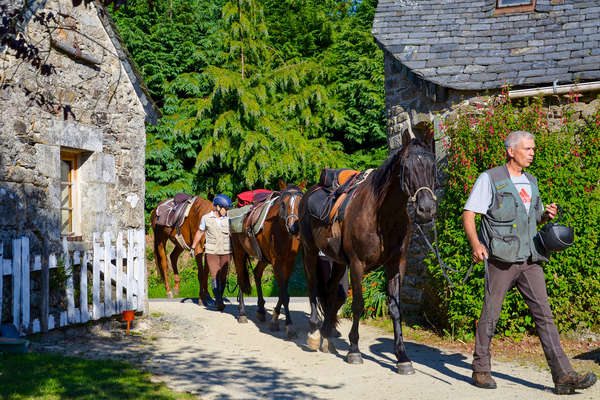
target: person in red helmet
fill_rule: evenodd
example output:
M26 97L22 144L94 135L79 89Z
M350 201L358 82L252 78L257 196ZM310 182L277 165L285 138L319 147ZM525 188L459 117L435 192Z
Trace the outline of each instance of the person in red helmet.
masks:
M198 252L197 247L203 237L206 236L204 251L206 257L206 261L212 278L211 285L215 299L215 303L217 311L222 311L225 307L223 300L223 296L229 264L231 256L231 245L229 231L229 219L227 215L227 209L232 206L231 200L227 195L219 194L213 200L214 209L208 213L202 216L198 231L196 233L192 245L192 250L194 257Z

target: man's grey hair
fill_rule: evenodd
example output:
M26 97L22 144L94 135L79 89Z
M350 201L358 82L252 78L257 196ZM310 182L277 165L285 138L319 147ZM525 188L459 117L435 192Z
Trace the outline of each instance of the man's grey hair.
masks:
M515 149L519 144L522 138L523 139L530 139L534 140L535 136L529 132L525 131L512 131L506 138L504 142L505 148L506 149L511 148Z

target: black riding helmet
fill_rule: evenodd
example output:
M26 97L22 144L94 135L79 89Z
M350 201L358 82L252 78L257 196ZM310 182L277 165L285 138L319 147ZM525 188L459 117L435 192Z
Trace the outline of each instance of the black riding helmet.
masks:
M558 214L556 223L547 223L541 228L537 235L540 243L547 252L556 251L561 251L566 249L572 245L574 241L574 232L573 228L558 224L563 215L564 210L558 205Z

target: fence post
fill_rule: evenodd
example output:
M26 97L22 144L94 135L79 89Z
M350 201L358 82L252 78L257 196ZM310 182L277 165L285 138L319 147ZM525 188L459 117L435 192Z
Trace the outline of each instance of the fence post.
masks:
M122 231L119 231L117 236L116 247L116 305L115 303L116 308L115 312L120 313L123 309L123 295L122 297L123 287L123 235Z
M133 230L129 229L127 232L128 237L127 240L127 310L134 310L133 302L134 272L134 241Z
M12 266L12 287L13 291L12 294L13 300L12 299L13 311L13 322L17 330L21 333L20 315L21 309L20 310L21 302L21 286L20 288L21 280L21 239L14 239L12 242L13 255Z
M70 255L68 249L67 240L64 236L62 246L63 246L64 262L64 269L66 277L66 286L67 308L67 318L69 323L75 322L74 311L75 306L74 303L74 295L73 274L73 270ZM62 321L61 324L62 327Z
M40 317L41 318L37 318L32 321L32 329L31 333L39 333L40 331L40 326L42 318L42 311ZM43 274L41 263L41 256L37 254L34 258L34 266L32 270L33 271L40 271L40 274ZM42 299L40 306L42 309L43 305L43 301ZM43 288L42 291L43 293Z
M142 230L138 230L138 264L139 269L138 280L138 297L139 303L138 310L141 310L145 314L147 313L146 300L145 289L146 291L146 285L145 244L145 233L144 229L140 229Z
M53 253L49 255L48 264L46 268L47 273L46 274L46 279L44 291L43 296L43 302L45 299L45 316L43 315L44 319L46 320L46 324L47 330L51 330L55 328L54 316L49 313L49 277L50 269L56 269L57 265L56 255Z
M2 240L0 240L0 299L3 299L3 278L4 274L3 253L3 248L4 246ZM2 320L2 306L0 306L0 323Z
M83 258L80 270L80 304L81 322L84 323L89 321L88 296L88 288L87 271L88 257L88 253L86 250L83 255Z
M30 267L29 238L25 236L21 240L21 274L22 278L21 287L22 320L22 327L21 332L29 333L30 331Z
M106 231L103 235L104 243L104 312L105 316L111 316L113 313L112 301L111 268L111 236L110 232Z
M93 283L92 287L93 303L92 317L95 321L103 316L103 311L100 307L100 260L100 246L98 242L99 238L99 234L95 232L93 234L93 261L92 259L93 267Z

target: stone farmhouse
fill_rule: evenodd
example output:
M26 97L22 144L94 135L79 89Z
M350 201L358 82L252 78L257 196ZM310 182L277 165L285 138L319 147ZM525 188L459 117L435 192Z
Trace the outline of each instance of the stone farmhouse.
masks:
M16 29L0 49L0 243L15 237L28 236L33 250L45 253L59 249L61 237L66 237L73 248L88 247L93 232L114 232L129 229L144 229L145 161L145 123L155 123L159 113L127 52L109 15L97 2L74 2L70 0L8 1L0 0L0 16L11 17Z
M512 98L543 95L550 125L561 118L566 96L577 91L583 96L575 106L580 116L591 115L600 105L600 99L596 98L600 90L600 0L379 0L372 30L375 39L384 52L387 129L388 141L391 149L400 147L404 135L419 135L429 131L431 125L439 134L439 124L452 118L458 111L477 112L476 108L490 101L491 97L509 89L507 95ZM414 235L408 259L408 271L404 281L403 298L409 310L419 309L424 299L423 292L427 278L423 264L424 254L429 251ZM435 148L437 159L443 162L444 152L438 136Z
M385 71L386 107L388 115L388 137L391 148L398 147L405 132L423 129L427 123L446 118L458 107L482 100L485 96L499 93L505 85L510 87L510 97L569 94L578 82L576 90L591 99L600 91L600 1L596 0L403 0L379 0L372 31L376 40L385 53Z

